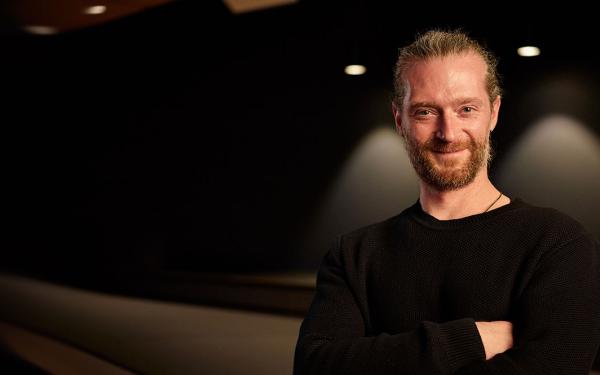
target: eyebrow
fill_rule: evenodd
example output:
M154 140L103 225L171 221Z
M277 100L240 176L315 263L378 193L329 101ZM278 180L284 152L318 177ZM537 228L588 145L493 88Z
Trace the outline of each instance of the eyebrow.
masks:
M459 105L471 103L478 105L482 105L483 103L479 98L473 97L468 97L466 98L461 98L455 101L455 104Z
M465 98L460 98L454 101L453 100L453 105L462 105L470 103L481 106L483 103L479 98L473 97L467 97ZM435 103L431 102L427 102L423 101L425 102L416 102L409 105L410 110L413 110L417 108L427 107L432 108L439 108L439 105Z
M409 106L410 110L413 110L417 108L427 107L431 108L435 108L439 107L434 103L430 102L415 102Z

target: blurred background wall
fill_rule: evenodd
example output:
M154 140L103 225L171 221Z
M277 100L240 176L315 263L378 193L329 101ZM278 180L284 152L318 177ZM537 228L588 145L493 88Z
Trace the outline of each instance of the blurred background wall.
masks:
M593 49L595 25L587 14L548 6L543 15L535 9L497 9L492 13L479 7L446 6L423 10L419 4L351 2L304 1L238 14L221 1L150 2L142 11L108 20L42 32L26 23L51 11L37 10L8 3L3 14L0 76L4 93L1 118L5 135L5 180L10 246L4 247L5 268L76 283L94 280L100 285L116 275L168 271L187 273L314 273L331 240L339 234L395 214L418 199L417 181L394 128L390 110L391 74L398 47L410 42L415 33L433 27L461 27L498 53L505 89L499 125L494 134L496 156L491 172L492 180L512 197L520 197L534 204L553 206L580 220L593 234L600 237L600 91L597 58ZM539 57L518 57L516 48L531 43L542 48ZM345 75L344 66L357 61L367 66L364 76Z

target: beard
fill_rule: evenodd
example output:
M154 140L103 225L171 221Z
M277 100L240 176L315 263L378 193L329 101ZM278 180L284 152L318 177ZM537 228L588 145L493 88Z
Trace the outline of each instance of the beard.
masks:
M428 140L424 144L419 144L416 140L403 137L406 149L414 169L423 181L434 188L439 191L447 191L459 189L469 184L473 181L484 164L487 167L491 161L493 154L489 133L488 135L481 143L472 138L467 140L449 143L434 137ZM436 160L431 153L434 152L451 152L469 149L469 155L467 160L461 157L460 159Z

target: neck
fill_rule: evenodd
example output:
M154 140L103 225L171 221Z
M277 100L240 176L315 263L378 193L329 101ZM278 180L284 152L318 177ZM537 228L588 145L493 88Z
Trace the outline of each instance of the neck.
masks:
M432 216L440 220L446 220L457 219L481 213L487 209L492 210L506 204L510 203L510 198L503 196L490 207L492 203L500 195L500 191L493 185L489 179L486 171L483 171L476 176L473 182L459 189L448 191L440 191L427 184L422 181L420 183L420 202L423 210Z

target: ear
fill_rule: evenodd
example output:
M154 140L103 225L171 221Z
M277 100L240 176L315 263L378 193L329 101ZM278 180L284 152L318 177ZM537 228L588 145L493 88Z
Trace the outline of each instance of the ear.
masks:
M395 127L397 132L403 137L405 136L404 131L402 127L402 110L396 105L395 101L392 101L392 111L395 123Z
M497 124L498 118L501 102L501 97L498 95L492 103L491 114L490 131L493 131Z

